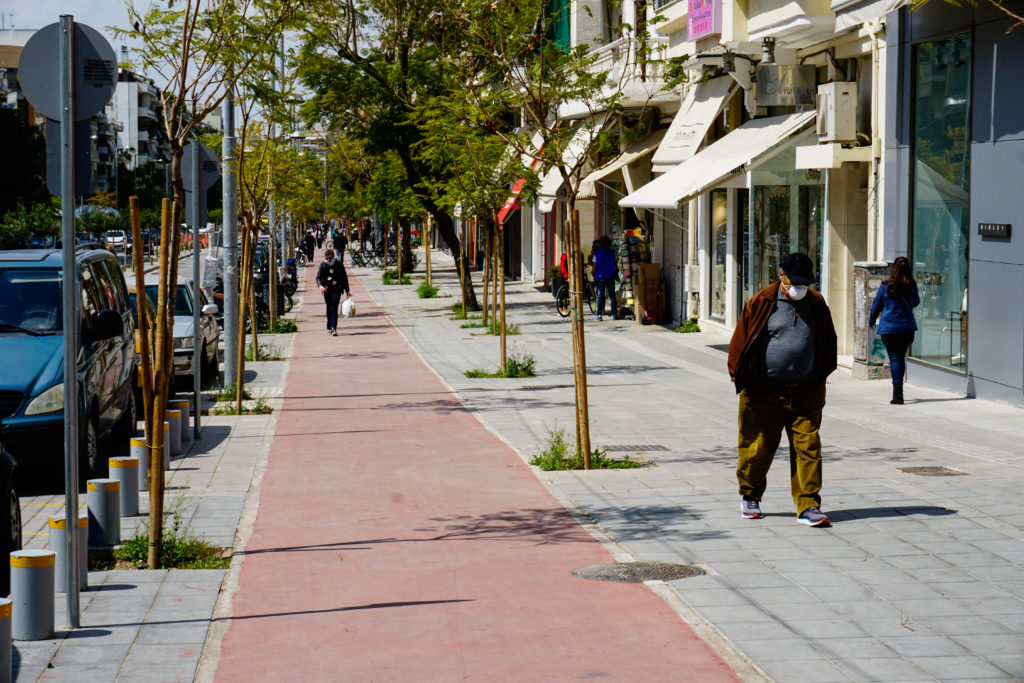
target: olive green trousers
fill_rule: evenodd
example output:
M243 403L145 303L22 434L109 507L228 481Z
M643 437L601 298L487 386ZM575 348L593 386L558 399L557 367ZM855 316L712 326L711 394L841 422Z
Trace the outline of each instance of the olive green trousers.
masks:
M820 491L822 483L821 443L819 433L826 392L824 380L813 378L791 387L761 385L745 389L740 393L738 422L739 430L737 476L740 495L760 502L767 486L767 475L778 448L783 430L787 433L790 445L791 492L798 515L813 506L820 506Z

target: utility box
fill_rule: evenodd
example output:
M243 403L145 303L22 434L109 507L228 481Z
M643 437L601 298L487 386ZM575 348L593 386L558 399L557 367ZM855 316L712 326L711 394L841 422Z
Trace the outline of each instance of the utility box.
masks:
M698 293L700 290L700 270L698 265L684 265L684 276L683 291L686 293Z
M846 143L853 144L857 142L856 132L857 82L834 82L819 85L817 92L817 132L820 143Z
M855 379L884 379L890 377L887 355L881 339L870 326L870 310L879 287L888 278L889 266L884 262L854 262L854 359L852 375Z

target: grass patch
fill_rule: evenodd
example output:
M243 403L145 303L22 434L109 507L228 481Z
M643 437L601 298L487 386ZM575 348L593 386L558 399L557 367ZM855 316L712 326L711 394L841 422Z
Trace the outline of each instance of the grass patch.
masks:
M468 312L463 312L463 309L461 301L451 304L450 309L453 315L450 319L455 320L467 320Z
M268 330L268 333L277 334L295 333L298 329L297 323L291 319L277 318L277 326Z
M408 285L412 283L410 276L406 274L402 274L400 282L399 279L397 270L388 270L383 273L382 282L385 285Z
M696 318L690 318L674 330L676 333L693 333L701 331Z
M481 328L485 326L480 316L470 316L465 323L461 324L459 328Z
M281 352L281 348L272 344L258 344L257 356L254 360L252 352L252 344L246 345L245 359L247 362L258 361L280 361L285 359Z
M217 387L214 394L214 400L218 402L227 401L233 401L237 399L236 387L235 383L230 385ZM251 399L253 397L243 385L243 392L242 399L245 400Z
M506 323L505 332L506 336L511 336L520 335L521 333L520 329L518 324L510 324ZM488 333L496 335L500 335L500 330L498 326L494 326L494 330L492 333L489 325L488 327Z
M507 356L504 372L491 373L478 367L464 372L466 378L517 378L534 377L536 361L533 355L513 349Z
M230 565L230 552L191 534L184 526L183 514L184 498L178 497L165 517L163 539L159 561L159 568L192 569L224 569ZM148 561L149 535L148 521L144 521L141 525L138 533L113 551L113 558L119 567L144 568Z
M247 405L243 403L240 414L236 409L235 401L221 402L214 406L208 413L212 415L264 415L273 413L273 409L267 402L265 398L258 397L253 405Z
M417 293L420 298L438 298L439 288L431 285L424 281L417 287Z
M546 471L561 470L573 470L584 469L583 455L576 444L572 443L564 429L549 429L546 447L536 454L530 463ZM612 459L607 457L606 452L595 448L591 454L591 469L623 469L643 467L644 463L632 459L627 455L621 459Z

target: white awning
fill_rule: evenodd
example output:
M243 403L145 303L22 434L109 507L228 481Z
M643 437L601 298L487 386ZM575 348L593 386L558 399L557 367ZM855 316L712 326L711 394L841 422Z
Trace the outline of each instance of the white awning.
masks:
M662 129L647 137L628 146L616 159L593 171L582 181L580 188L579 196L596 196L595 184L600 180L611 175L650 153L662 143L667 131Z
M894 11L906 4L910 0L835 0L831 3L830 10L836 14L835 27L836 32L851 28L870 21L880 19L890 12Z
M810 124L815 116L815 111L751 120L702 150L693 157L619 201L620 206L628 208L675 209L682 203L734 176L746 171L755 160Z
M664 139L653 157L653 172L666 172L693 156L697 151L710 126L731 94L739 87L735 80L727 75L695 85L689 89L679 110L672 122Z
M607 114L603 113L579 125L563 152L563 163L571 169L578 166L600 131L602 130L607 119ZM559 190L564 182L558 167L553 167L542 177L539 191L537 197L537 206L545 213L550 211Z

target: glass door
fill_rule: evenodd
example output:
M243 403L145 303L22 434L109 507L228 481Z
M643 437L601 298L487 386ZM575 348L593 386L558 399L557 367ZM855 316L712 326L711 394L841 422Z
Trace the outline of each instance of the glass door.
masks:
M728 200L727 189L717 189L710 192L710 237L711 257L710 318L724 322L726 313L726 298L727 294L726 267L728 256L727 226L728 216Z

